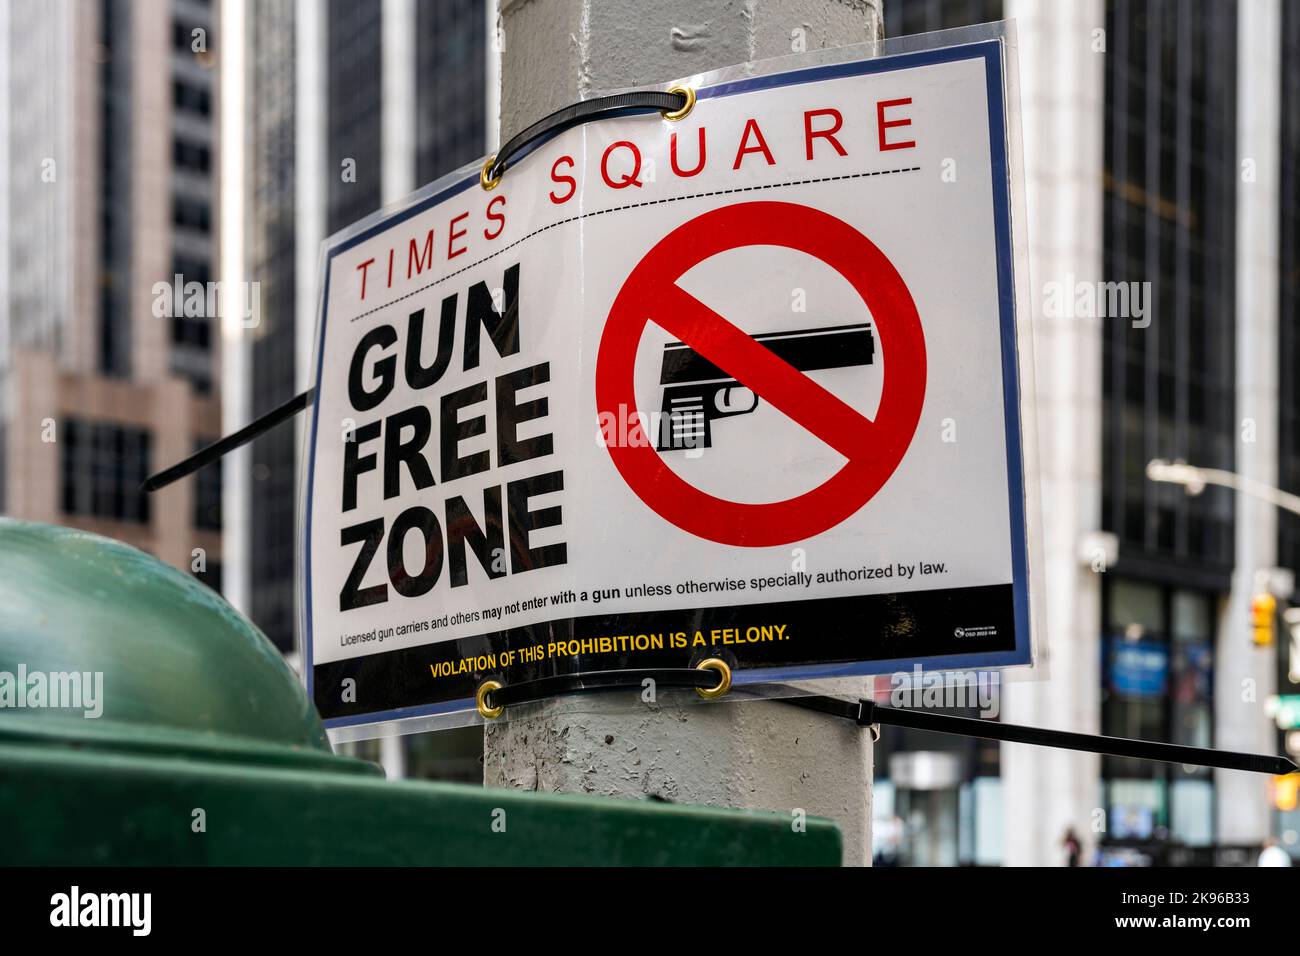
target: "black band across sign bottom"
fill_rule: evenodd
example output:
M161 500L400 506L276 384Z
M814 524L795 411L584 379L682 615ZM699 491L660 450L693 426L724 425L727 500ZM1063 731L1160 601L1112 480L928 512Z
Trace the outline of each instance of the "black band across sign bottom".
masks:
M1007 651L1015 648L1013 587L1008 584L787 602L574 617L316 665L313 672L314 703L326 720L423 707L473 698L477 687L488 678L509 684L590 671L636 668L689 667L708 657L721 657L736 671L782 670L805 665L900 660Z

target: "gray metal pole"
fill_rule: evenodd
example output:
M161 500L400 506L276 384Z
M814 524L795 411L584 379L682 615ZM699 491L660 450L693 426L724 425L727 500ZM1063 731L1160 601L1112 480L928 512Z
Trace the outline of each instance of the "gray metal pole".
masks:
M679 802L766 809L790 814L795 829L805 814L832 818L844 831L846 865L870 863L872 751L870 736L846 721L768 701L704 703L687 694L662 691L654 704L571 697L512 709L510 720L485 726L484 783L489 786L627 797L657 796ZM555 109L602 90L650 84L755 59L878 39L883 29L880 0L501 0L500 141Z

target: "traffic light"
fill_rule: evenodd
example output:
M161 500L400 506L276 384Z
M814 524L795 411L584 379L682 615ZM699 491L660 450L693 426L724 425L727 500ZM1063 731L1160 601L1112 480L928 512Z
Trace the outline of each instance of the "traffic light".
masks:
M1253 639L1254 644L1259 647L1267 647L1273 644L1275 637L1276 600L1272 594L1265 592L1254 595L1251 607Z
M1285 776L1274 776L1272 783L1272 790L1274 806L1280 811L1287 812L1296 810L1300 791L1300 778L1295 774L1289 774Z

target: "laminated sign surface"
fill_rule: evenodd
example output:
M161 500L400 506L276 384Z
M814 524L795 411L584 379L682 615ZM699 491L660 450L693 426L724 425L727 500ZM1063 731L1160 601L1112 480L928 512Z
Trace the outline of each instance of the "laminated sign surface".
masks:
M909 54L796 69L699 87L696 106L678 122L649 111L589 123L548 138L512 164L495 190L462 173L329 241L325 254L303 526L304 626L313 699L331 727L466 709L486 678L508 685L560 673L728 661L738 682L953 666L998 666L1031 662L1020 378L1026 343L1018 338L1002 42L988 41Z

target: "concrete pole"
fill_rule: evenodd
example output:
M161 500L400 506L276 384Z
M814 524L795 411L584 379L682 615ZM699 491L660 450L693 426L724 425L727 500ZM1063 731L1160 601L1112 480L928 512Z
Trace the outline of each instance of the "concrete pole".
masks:
M509 720L485 726L484 782L487 786L632 797L657 796L677 802L763 809L828 817L841 825L847 865L870 864L872 749L869 735L847 722L767 701L704 704L689 691L684 694L661 692L655 705L611 701L573 696L513 709ZM557 108L603 90L663 82L697 72L792 52L792 36L805 36L808 50L874 40L882 34L881 0L598 0L501 0L502 35L500 108L501 140Z
M1034 0L1010 0L1004 13L1017 24L1035 344L1039 458L1042 479L1045 618L1046 671L1032 681L1004 683L1004 718L1009 722L1087 733L1100 732L1099 686L1101 582L1106 560L1100 532L1101 506L1102 319L1095 317L1049 317L1044 314L1044 292L1052 282L1065 286L1102 279L1104 98L1105 64L1104 39L1105 11L1101 0L1048 5ZM1052 866L1063 862L1062 837L1071 826L1089 851L1097 836L1100 760L1096 755L1017 744L1002 744L1005 864Z
M1239 6L1237 123L1238 163L1236 218L1236 330L1237 473L1270 486L1278 485L1278 272L1281 51L1281 7L1278 0L1254 0ZM1276 649L1253 647L1250 625L1251 599L1262 586L1256 575L1273 567L1277 560L1277 510L1273 504L1250 495L1235 495L1235 570L1216 656L1215 747L1263 753L1276 749L1273 727L1264 712L1264 700L1276 691ZM1266 780L1252 773L1216 770L1217 843L1259 845L1271 830Z

